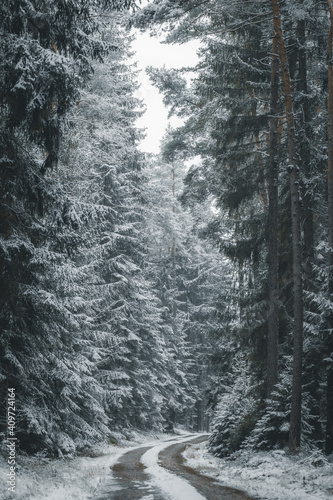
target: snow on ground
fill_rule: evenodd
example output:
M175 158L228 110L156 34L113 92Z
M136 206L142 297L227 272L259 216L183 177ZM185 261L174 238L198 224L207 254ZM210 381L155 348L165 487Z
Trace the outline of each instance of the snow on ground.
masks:
M102 489L104 484L110 481L110 468L118 459L124 453L139 446L159 443L163 439L174 438L174 435L156 433L142 434L132 433L130 440L118 439L119 445L100 445L95 447L84 456L72 459L54 460L45 459L42 455L30 457L17 456L16 468L17 472L15 493L8 491L7 486L9 467L5 458L0 455L0 500L85 500L94 499Z
M333 500L333 456L330 461L318 452L316 453L302 454L298 456L291 456L284 451L258 452L243 451L235 455L234 459L219 459L208 453L205 443L195 445L190 445L183 454L187 465L203 474L214 478L226 486L237 488L246 491L249 495L262 500L317 500L328 499Z
M162 449L186 438L163 434L132 434L131 439L127 441L119 439L119 445L99 445L85 455L73 459L55 460L46 459L42 455L31 457L17 456L17 464L16 492L12 493L7 491L6 484L9 471L7 461L0 455L0 500L90 500L97 498L104 486L110 486L110 466L116 463L120 456L131 449L150 445L155 447L143 454L142 460L152 478L152 483L162 489L173 500L200 500L204 499L187 482L170 474L164 469L158 466L158 454ZM235 455L235 460L219 459L208 453L204 444L189 445L184 455L188 465L217 480L224 485L241 489L253 497L262 500L333 500L333 456L330 461L322 455L313 453L290 457L285 451L255 452L244 451ZM172 438L166 444L160 441Z
M149 450L142 456L140 461L146 468L145 472L151 475L151 482L160 489L172 500L205 500L205 498L197 492L195 488L190 485L187 481L170 473L165 469L158 465L158 454L164 449L172 445L189 440L186 438L176 440L167 442L154 447ZM193 439L197 436L193 435Z

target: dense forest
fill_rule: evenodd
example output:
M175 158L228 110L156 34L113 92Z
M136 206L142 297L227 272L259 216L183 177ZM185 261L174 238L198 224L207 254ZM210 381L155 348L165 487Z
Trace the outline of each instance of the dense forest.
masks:
M210 431L209 449L218 456L227 456L242 448L260 449L289 448L290 452L314 448L333 454L333 6L331 0L156 0L141 8L131 0L6 0L0 4L0 100L0 368L1 404L0 433L4 450L7 436L6 403L9 388L15 388L17 403L16 436L21 450L32 454L44 449L52 456L70 456L96 442L131 429L172 431L176 427ZM181 127L167 130L158 155L143 154L138 147L144 132L135 125L145 108L136 96L137 76L131 50L133 28L165 35L165 42L182 44L197 38L200 42L198 66L179 70L148 68L149 77L162 93L170 113L183 119Z

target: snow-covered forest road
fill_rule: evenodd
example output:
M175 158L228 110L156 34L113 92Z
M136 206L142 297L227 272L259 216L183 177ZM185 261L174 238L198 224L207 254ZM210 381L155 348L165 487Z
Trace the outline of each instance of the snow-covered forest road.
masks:
M170 439L156 445L137 448L122 455L116 464L111 467L112 477L103 494L97 500L134 500L138 499L153 500L216 500L220 499L229 500L244 500L250 498L243 492L221 486L212 479L202 475L183 464L182 453L189 444L199 443L206 440L206 435L195 436L191 435Z

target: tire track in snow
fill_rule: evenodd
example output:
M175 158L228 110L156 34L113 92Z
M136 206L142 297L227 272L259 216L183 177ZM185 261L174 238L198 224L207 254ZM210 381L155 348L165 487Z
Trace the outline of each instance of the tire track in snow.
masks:
M150 449L162 443L160 442L154 442L142 447L137 447L127 452L120 456L115 464L109 468L113 471L113 477L110 483L104 488L104 492L99 494L98 500L169 500L169 496L167 496L151 481L151 477L147 474L145 466L140 461L141 456ZM170 443L178 442L178 439L184 439L194 435L184 435L177 438L173 438L163 441L164 446L170 446Z
M232 488L223 486L217 482L212 478L202 475L195 470L185 465L182 453L188 444L195 444L207 440L207 435L201 436L194 439L187 440L186 442L177 443L163 449L159 454L159 460L162 466L172 473L185 479L199 492L203 495L205 495L200 497L208 500L252 500L245 492ZM185 500L185 498L180 495L176 500ZM188 500L192 500L191 496Z
M189 440L188 435L187 437L167 442L164 442L157 446L152 447L142 455L141 462L146 468L146 472L150 475L152 484L161 490L164 494L166 499L171 500L206 500L206 498L199 493L196 488L192 486L189 482L178 475L176 470L172 470L176 473L171 473L159 465L159 457L161 452L166 449L170 450L180 443L185 443L180 445L185 447ZM193 439L193 434L191 438Z
M98 500L250 500L249 496L238 490L222 486L211 478L204 476L183 464L184 460L181 454L187 445L201 442L207 439L206 435L192 435L182 436L157 443L152 443L148 446L135 448L120 456L117 463L110 467L113 472L113 479Z
M109 489L97 500L137 500L141 499L152 500L166 500L164 496L160 490L152 485L148 476L145 472L145 468L140 461L141 455L151 448L150 446L132 450L122 455L119 459L117 463L110 467L113 472L113 476L116 480L111 482Z

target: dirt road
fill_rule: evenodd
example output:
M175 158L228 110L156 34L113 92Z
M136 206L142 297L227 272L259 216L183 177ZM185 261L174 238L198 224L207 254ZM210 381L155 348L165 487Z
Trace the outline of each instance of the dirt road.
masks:
M186 479L200 493L208 500L250 500L250 497L244 492L235 489L222 486L213 479L200 474L184 464L184 460L182 454L188 444L194 444L199 443L207 439L207 436L203 436L190 441L187 443L183 443L175 444L162 451L159 455L160 463L171 472Z
M109 486L97 500L174 500L191 500L194 491L195 497L210 500L251 500L245 493L234 489L223 487L212 479L202 475L186 466L181 454L188 444L200 443L205 440L207 436L194 437L190 435L187 438L181 435L181 442L175 442L177 438L171 440L170 447L167 441L163 442L162 449L158 455L158 461L154 470L154 474L159 471L164 474L164 482L160 482L146 472L152 469L146 467L141 461L143 456L155 446L148 446L132 450L122 455L117 463L111 467L113 476ZM165 474L168 478L165 482ZM158 443L160 448L162 443Z

